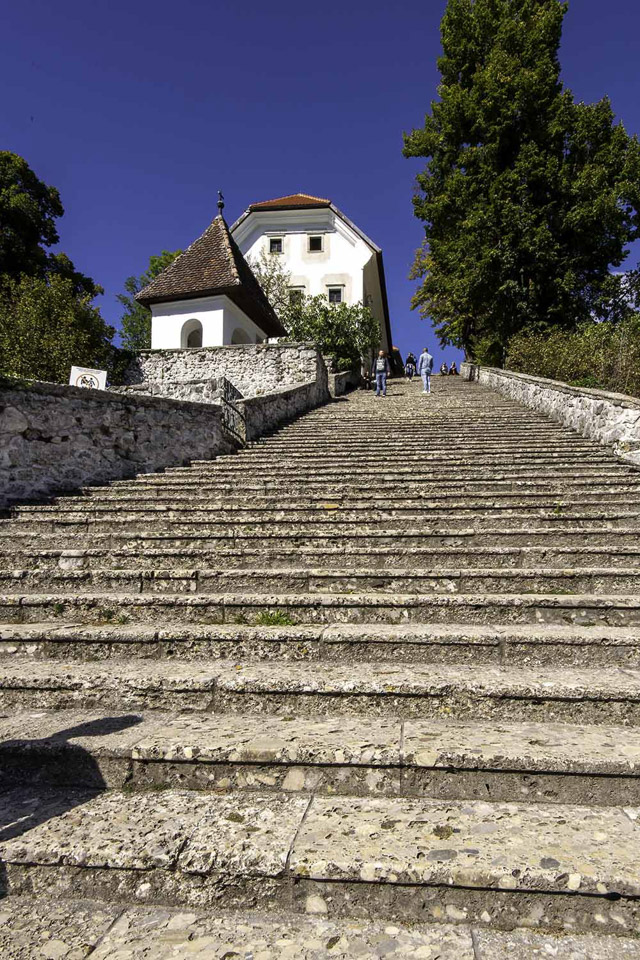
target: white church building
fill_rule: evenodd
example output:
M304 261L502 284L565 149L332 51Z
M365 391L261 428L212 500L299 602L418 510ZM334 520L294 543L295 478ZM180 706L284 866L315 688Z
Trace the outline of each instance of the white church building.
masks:
M291 296L324 294L330 302L365 303L379 321L381 348L389 350L391 346L389 315L381 250L329 200L304 194L296 194L251 205L229 229L222 215L223 202L219 201L219 213L202 235L135 297L152 311L151 349L179 349L261 342L286 335L286 331L265 296L245 257L257 260L261 252L281 258L284 268L291 276Z
M268 301L259 283L230 234L222 213L223 204L220 200L218 214L203 234L143 289L136 295L136 299L151 310L151 349L183 349L238 344L258 343L267 339L285 336L286 332Z
M231 234L245 257L255 262L263 251L269 255L281 257L285 269L291 276L291 295L325 295L330 302L364 303L379 321L382 349L389 350L392 346L382 250L328 199L299 193L252 204L231 227Z

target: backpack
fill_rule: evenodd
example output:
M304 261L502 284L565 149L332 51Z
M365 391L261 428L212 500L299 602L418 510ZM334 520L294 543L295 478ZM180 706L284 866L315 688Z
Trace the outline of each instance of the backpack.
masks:
M381 373L385 372L386 368L386 362L384 358L378 358L376 362L376 372Z

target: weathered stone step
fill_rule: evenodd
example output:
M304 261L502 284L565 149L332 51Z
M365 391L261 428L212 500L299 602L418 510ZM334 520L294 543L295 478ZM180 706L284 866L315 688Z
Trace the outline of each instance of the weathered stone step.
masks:
M143 549L118 545L112 549L102 546L90 546L85 549L0 549L0 568L6 571L17 569L44 570L122 569L135 565L139 570L158 569L212 568L221 563L225 569L249 569L276 560L281 567L292 569L297 565L325 569L362 567L369 571L409 565L412 570L448 570L460 568L544 568L548 570L566 569L640 567L640 541L637 546L573 547L464 547L406 547L402 544L385 548L369 547L365 544L357 547L310 547L303 543L293 548L279 545L271 549L268 540L262 548L184 546L172 548L148 546Z
M192 955L203 959L260 958L264 960L325 960L329 956L342 960L356 956L361 960L378 960L383 955L390 960L405 960L409 957L437 957L441 960L479 960L474 943L487 942L491 960L506 958L504 951L527 947L532 940L542 948L556 949L556 942L569 949L565 938L522 932L484 934L462 925L442 924L402 926L383 921L372 922L286 914L192 910L154 906L134 906L96 901L12 896L3 901L0 947L10 960L42 960L46 957L59 957L74 960L90 956L98 960L178 960ZM571 950L598 949L601 960L623 956L610 953L614 946L629 960L636 960L640 953L627 953L633 941L613 937L571 936ZM563 952L558 960L568 960L569 954Z
M563 593L568 594L640 594L640 568L548 569L543 568L422 570L415 568L394 568L374 571L351 568L346 570L296 567L288 568L276 563L265 569L192 568L188 569L93 568L88 570L16 569L0 572L0 593L49 592L93 593L97 592L213 594L243 592L254 594L290 593L449 594Z
M361 527L342 525L338 528L327 525L323 533L315 535L297 530L285 533L243 532L229 526L226 530L182 531L173 529L167 532L152 529L122 532L124 525L110 532L96 525L89 528L78 527L70 541L68 528L62 523L54 532L43 528L43 523L33 532L22 523L10 531L0 523L0 548L11 550L68 548L70 543L79 549L98 547L138 549L143 551L150 547L179 549L183 547L203 546L226 549L295 550L299 547L326 549L344 548L356 551L361 548L397 549L428 549L432 547L468 548L507 547L579 548L617 546L636 547L640 539L640 525L609 526L605 523L586 523L580 526L531 524L525 523L512 529L504 525L476 529L472 527L421 529L419 533L408 531L398 534L377 526L374 531L363 532Z
M105 593L88 594L5 594L0 597L0 620L9 623L29 623L58 618L60 622L107 623L116 620L134 619L138 622L211 623L251 623L276 616L281 624L284 619L293 625L307 623L474 623L536 623L629 626L640 625L640 596L515 594L487 595L413 594L409 595L341 594L215 594L196 596L189 594L130 594Z
M354 479L347 487L339 483L316 480L305 483L293 481L286 486L279 482L272 483L267 476L240 479L236 482L204 480L197 483L186 476L182 478L168 478L164 473L140 476L135 481L112 484L109 489L115 491L132 489L136 491L166 493L184 491L199 496L205 493L233 493L237 495L258 493L262 495L305 496L319 497L333 493L337 496L366 497L420 497L427 495L442 495L444 490L453 495L462 494L489 495L507 492L531 492L545 495L572 492L603 490L635 490L640 482L628 477L619 482L613 477L600 478L596 481L588 478L564 478L559 481L547 476L520 480L450 480L444 489L442 482L433 474L418 481L408 477L400 483L392 478L381 479L374 477L364 482ZM83 488L87 495L99 497L102 488Z
M353 464L346 457L343 465L338 466L328 462L325 466L297 466L288 462L269 470L270 483L299 478L317 479L326 482L333 479L345 483L352 479L360 481L363 477L382 478L398 482L405 478L415 483L421 479L433 481L435 472L424 465L421 469L403 466L400 462L367 466ZM473 463L438 467L438 480L478 479L483 480L531 479L540 481L540 470L534 465L479 465L477 460ZM623 480L637 475L634 468L612 463L579 466L558 464L548 467L548 479L568 477L602 478L607 477ZM217 462L209 468L185 467L182 472L166 472L163 476L187 476L192 480L232 479L239 475L251 479L251 474L239 460L226 463ZM255 474L263 474L265 470L256 465Z
M121 622L113 610L106 609L107 619L98 624L46 622L10 623L0 624L0 657L28 657L36 659L101 660L112 658L179 660L231 659L239 663L258 660L280 660L332 662L479 663L510 665L640 666L640 638L636 627L529 624L490 625L462 624L395 624L267 625L170 623L160 627L146 622Z
M504 491L469 494L463 496L457 492L423 496L380 495L372 492L369 496L356 497L349 495L324 498L318 493L305 497L268 495L252 493L251 503L254 510L295 510L326 509L328 505L342 509L406 509L413 510L445 506L488 507L499 505L519 507L546 505L556 507L560 498L563 505L570 505L577 502L588 503L628 503L640 501L640 485L633 487L624 484L619 488L593 488L564 491L561 496L548 490L526 491ZM223 508L230 513L247 508L247 493L226 493L180 488L171 491L153 487L150 491L140 490L103 492L100 497L87 495L55 499L49 508L63 508L67 510L87 509L101 511L117 508L136 509L139 504L149 508L165 505L174 508L193 509L195 495L204 508ZM22 506L14 512L21 514L31 512L34 508L30 506Z
M254 907L368 917L424 922L446 918L511 927L520 922L547 928L623 933L638 930L640 886L636 852L639 828L634 810L562 804L514 804L383 798L329 798L262 794L219 796L179 790L138 794L62 790L34 797L34 791L17 789L2 796L6 838L1 847L9 890L59 898L72 893L131 905L142 898L158 903L241 908Z
M3 901L0 946L10 960L40 960L53 950L70 960L90 955L95 960L173 960L190 956L205 958L255 958L261 960L351 960L379 960L383 956L388 960L514 960L538 960L542 957L571 960L640 960L640 945L636 939L616 936L539 933L524 929L505 932L450 923L400 925L396 923L295 915L288 913L266 915L262 912L185 910L163 906L132 906L88 900L41 899L13 896Z
M293 506L272 501L271 505L254 503L228 504L223 499L212 501L200 496L197 507L199 518L222 517L233 522L254 521L262 516L267 520L291 519L302 522L324 520L329 516L338 520L361 520L365 522L399 518L422 520L432 514L454 513L458 517L473 517L477 515L519 513L548 514L601 515L613 506L615 513L640 512L640 488L636 494L603 495L589 500L585 495L564 496L561 501L551 496L533 500L519 497L503 498L486 497L475 501L469 498L429 499L373 505L366 503L348 504L336 498L328 501ZM193 508L193 497L177 503L172 497L163 502L148 501L142 497L133 502L128 497L121 500L112 499L93 502L90 498L69 500L51 505L23 506L14 510L13 517L18 520L57 520L111 519L124 515L132 519L182 516Z
M625 509L618 505L604 506L585 505L565 509L559 506L553 510L514 510L504 509L469 511L448 511L441 509L401 516L385 517L367 520L357 517L334 517L331 509L311 519L284 511L284 516L270 519L260 512L233 520L218 511L192 511L166 511L154 515L126 512L103 515L76 514L50 515L25 514L0 523L0 544L23 532L37 534L60 531L71 533L86 531L103 533L128 531L131 536L142 532L175 535L196 534L228 538L300 536L302 531L307 538L336 535L366 538L378 536L392 542L437 533L448 527L451 537L459 524L479 533L491 530L498 524L504 532L526 529L546 531L555 538L555 528L578 531L596 526L612 531L619 529L640 529L640 507Z
M427 466L438 470L442 467L450 470L456 468L464 469L477 463L480 454L487 468L503 468L507 466L549 466L564 468L575 465L581 467L608 467L617 462L604 452L600 454L567 452L555 454L503 450L499 455L486 454L479 447L478 451L470 451L464 456L423 456L418 452L410 454L400 451L372 450L368 453L349 453L349 467L375 468L381 466L388 470L399 464L404 468L412 466L423 473ZM230 468L244 467L255 470L268 465L269 470L284 467L314 469L339 460L344 457L344 447L342 452L320 450L315 454L307 454L284 451L279 454L251 452L226 460L220 459L213 462L193 461L190 467L196 471L213 469L223 471Z
M263 438L254 442L251 447L283 443L294 443L335 442L337 433L357 443L366 443L367 439L380 439L386 442L397 442L402 436L418 440L422 438L455 440L476 442L478 438L496 442L503 435L507 441L523 440L558 442L566 442L572 439L581 446L590 443L576 433L549 420L514 420L509 416L492 419L484 413L478 417L468 416L448 419L395 419L386 417L378 421L359 421L351 424L340 420L320 422L309 419L283 428L270 438Z
M212 461L195 461L190 465L195 471L212 469L223 470L242 466L252 470L268 465L269 469L278 469L282 466L311 469L341 459L344 455L344 447L341 452L321 449L315 454L307 454L284 451L279 454L251 452L240 454L231 459ZM476 464L482 448L477 451L470 451L464 456L424 456L417 452L409 454L401 451L372 450L368 453L349 453L349 466L372 468L383 465L386 470L399 464L404 468L413 466L423 472L427 465L438 470L442 467L463 469ZM492 455L482 451L482 461L489 467L548 465L564 468L574 465L584 467L609 466L616 461L606 454L566 452L554 454L529 451L511 451L503 449L500 454Z
M297 718L340 715L435 719L454 716L458 719L561 722L579 724L640 724L640 670L629 667L500 667L484 664L362 663L354 674L353 664L329 663L205 661L171 662L140 660L112 660L106 663L25 660L18 657L4 662L0 685L0 707L7 710L16 708L158 710L277 715Z
M57 787L140 790L182 788L223 792L248 791L452 799L631 805L640 803L640 728L542 723L470 723L448 720L410 720L340 717L321 719L271 717L263 715L228 715L141 713L106 717L98 711L40 710L22 711L0 720L0 787L5 790L21 785Z

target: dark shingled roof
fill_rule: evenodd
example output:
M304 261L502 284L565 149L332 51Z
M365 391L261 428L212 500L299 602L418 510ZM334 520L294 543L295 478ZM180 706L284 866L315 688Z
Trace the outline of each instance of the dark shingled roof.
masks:
M250 204L249 211L302 208L312 208L329 207L331 203L330 199L321 198L305 194L299 193L266 201Z
M205 296L225 294L269 337L285 336L286 332L266 297L259 283L230 233L224 218L219 214L200 237L196 240L149 284L136 295L136 300L146 306L156 303L196 298Z

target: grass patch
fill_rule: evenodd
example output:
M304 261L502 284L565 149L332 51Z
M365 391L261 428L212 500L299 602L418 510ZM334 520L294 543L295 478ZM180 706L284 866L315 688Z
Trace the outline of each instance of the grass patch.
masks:
M264 611L258 615L254 622L257 626L292 626L295 624L289 614L279 611Z

